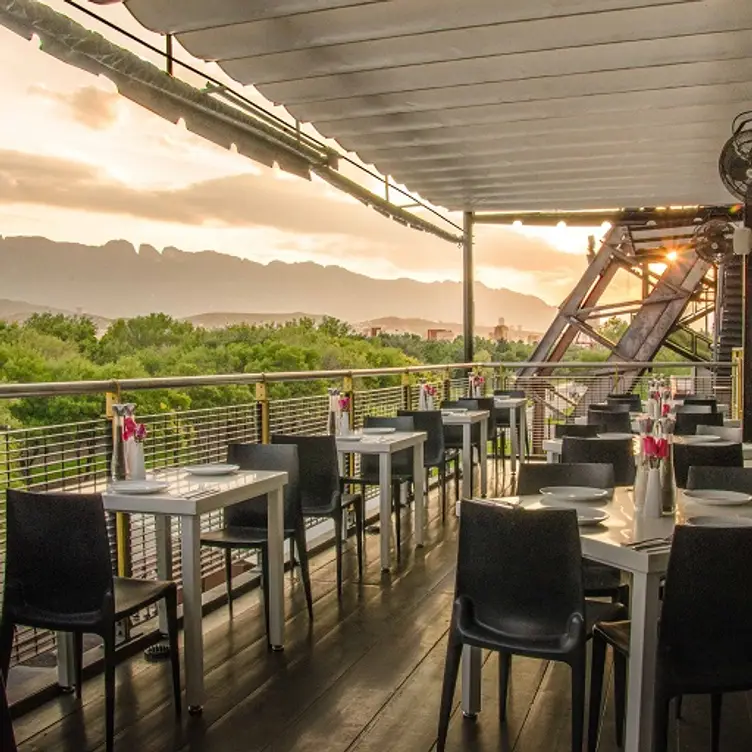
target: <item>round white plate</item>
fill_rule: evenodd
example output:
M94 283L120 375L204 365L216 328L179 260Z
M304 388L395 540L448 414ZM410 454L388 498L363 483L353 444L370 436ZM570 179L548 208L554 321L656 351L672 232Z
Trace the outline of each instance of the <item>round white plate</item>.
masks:
M752 526L752 519L740 517L712 516L695 516L687 519L686 524L694 526L719 528L728 527L747 527Z
M568 486L541 487L540 493L557 501L576 502L607 501L610 495L608 490L589 487Z
M710 506L730 506L745 505L752 501L752 495L734 491L722 490L700 489L693 490L685 490L685 496L690 498L694 501L699 504Z
M392 427L370 427L368 428L363 428L362 434L367 435L384 435L394 433L396 432L396 428Z
M579 526L583 527L597 525L603 523L609 518L609 514L605 510L579 507L564 503L558 503L544 499L541 503L543 507L559 509L574 509L577 513L577 521Z
M608 432L596 434L598 439L613 440L617 440L630 439L634 438L633 434L629 433Z
M234 464L216 463L208 464L187 466L183 469L189 474L199 476L217 476L233 474L239 470L239 466Z
M721 437L716 435L710 435L699 434L695 435L685 436L681 438L685 444L702 444L713 443L721 441Z
M148 480L124 480L122 481L116 481L111 484L110 488L112 492L117 493L140 495L154 494L162 492L169 488L169 483L164 481Z

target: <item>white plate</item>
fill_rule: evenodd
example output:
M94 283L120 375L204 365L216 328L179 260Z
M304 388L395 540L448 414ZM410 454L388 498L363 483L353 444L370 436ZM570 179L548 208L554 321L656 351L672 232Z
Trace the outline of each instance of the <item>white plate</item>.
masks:
M362 433L365 435L384 435L394 433L396 432L396 428L392 427L370 427L368 428L363 428Z
M692 490L685 490L684 494L699 504L710 506L734 506L748 504L752 499L751 495L739 492L724 490L698 489Z
M589 487L571 486L542 487L539 492L546 497L550 497L558 501L575 502L607 501L610 495L608 490Z
M169 483L164 481L148 480L124 480L113 482L110 487L110 490L115 493L138 495L156 494L164 491L169 488Z
M695 516L687 519L686 524L694 526L720 528L729 527L747 527L752 526L752 519L740 517L712 516Z
M219 476L237 473L239 466L235 464L216 463L208 464L187 466L183 469L189 474L199 476Z
M682 441L686 444L702 444L713 443L721 441L721 437L716 435L710 435L696 434L698 435L683 436Z
M544 499L541 503L544 508L566 509L574 509L577 514L577 521L579 526L583 527L597 525L603 523L609 518L609 514L605 510L579 507L564 503L556 503L556 501Z
M597 433L597 439L613 440L626 439L630 439L634 438L633 434L629 433L608 432L606 433Z

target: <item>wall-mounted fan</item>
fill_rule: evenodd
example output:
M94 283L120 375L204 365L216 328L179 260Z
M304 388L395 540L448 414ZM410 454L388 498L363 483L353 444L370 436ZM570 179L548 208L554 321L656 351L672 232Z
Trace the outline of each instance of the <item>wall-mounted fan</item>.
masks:
M719 266L730 256L734 254L734 235L736 228L734 224L724 219L714 218L706 221L695 228L693 235L693 246L698 256L709 263Z
M738 200L745 201L752 193L752 112L745 112L736 117L732 124L732 135L722 149L719 161L719 170L721 179L726 187Z

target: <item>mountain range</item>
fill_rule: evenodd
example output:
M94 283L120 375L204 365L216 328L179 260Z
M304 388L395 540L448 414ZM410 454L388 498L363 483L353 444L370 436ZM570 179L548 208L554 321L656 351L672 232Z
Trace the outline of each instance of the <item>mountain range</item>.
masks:
M295 310L333 316L349 322L362 322L382 317L419 318L439 324L462 319L462 287L456 282L424 283L407 279L383 280L357 274L337 266L324 266L312 262L298 263L271 262L267 265L212 251L186 252L170 246L159 252L151 245L141 245L138 250L127 240L114 240L100 246L54 241L41 237L0 237L0 297L53 310L74 311L111 319L160 312L180 318L195 319L208 314L220 314L225 317L264 311L263 318ZM476 324L488 328L504 317L506 324L532 331L545 331L556 310L537 297L475 283Z

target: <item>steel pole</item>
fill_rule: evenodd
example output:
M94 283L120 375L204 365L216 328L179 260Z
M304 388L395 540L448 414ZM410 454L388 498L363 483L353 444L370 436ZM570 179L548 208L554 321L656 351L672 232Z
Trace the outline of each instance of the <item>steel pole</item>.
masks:
M463 323L464 345L464 358L466 362L472 362L474 355L474 275L473 252L473 235L474 213L466 210L463 214Z
M743 259L743 320L744 324L743 335L743 345L742 382L741 387L743 391L743 411L742 420L743 440L747 442L752 441L752 253L748 253ZM749 190L745 204L745 226L752 228L752 189Z

